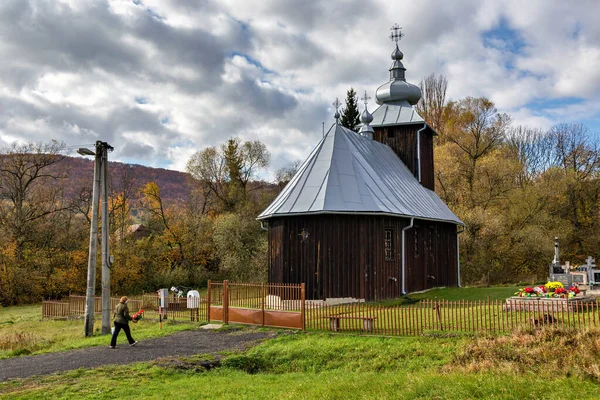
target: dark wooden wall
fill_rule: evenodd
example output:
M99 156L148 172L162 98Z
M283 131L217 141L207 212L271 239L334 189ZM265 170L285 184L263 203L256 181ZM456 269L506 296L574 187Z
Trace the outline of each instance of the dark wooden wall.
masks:
M406 287L409 292L425 290L436 287L454 286L458 284L457 240L456 225L436 222L415 220L414 227L406 232Z
M317 299L344 297L362 298L369 300L400 297L401 293L402 263L402 251L401 247L402 229L410 223L410 219L397 217L338 215L310 215L269 219L269 283L306 283L306 298ZM457 285L456 226L452 224L415 220L419 233L415 234L415 227L406 231L406 292L418 291L437 286L453 286ZM394 229L394 260L386 260L384 238L386 229ZM304 241L300 235L303 230L309 234Z
M423 127L422 123L417 125L402 125L378 127L374 127L374 140L386 144L391 147L417 179L418 177L417 131ZM429 189L434 190L433 137L434 132L428 127L421 134L420 140L421 154L421 184Z

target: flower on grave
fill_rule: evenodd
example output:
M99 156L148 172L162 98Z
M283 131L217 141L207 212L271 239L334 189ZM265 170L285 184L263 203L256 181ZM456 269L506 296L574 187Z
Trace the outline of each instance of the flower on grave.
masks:
M529 287L526 287L522 289L518 289L520 290L514 294L515 296L524 297L530 297L535 296L535 293L533 288Z
M572 286L567 290L570 292L571 292L575 295L579 294L580 292L580 291L577 286L574 285Z
M527 287L523 290L527 293L530 294L534 293L534 289L530 287Z
M560 288L556 288L554 291L555 296L560 297L564 297L568 296L568 291L562 287L558 287Z
M555 281L553 282L549 282L545 284L545 288L549 291L547 292L554 292L559 288L564 288L564 285L560 282Z
M532 289L534 290L534 291L537 296L541 296L541 297L545 296L546 292L546 290L544 286L538 286Z
M175 294L177 298L181 298L185 296L185 294L186 294L184 290L179 288L179 287L172 286L170 290Z

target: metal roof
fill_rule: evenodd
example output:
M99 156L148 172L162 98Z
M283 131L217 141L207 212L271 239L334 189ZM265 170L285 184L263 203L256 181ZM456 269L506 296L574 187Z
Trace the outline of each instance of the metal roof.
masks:
M407 101L399 101L401 102L385 103L378 107L373 113L373 120L370 125L376 127L380 126L393 125L425 123L425 121Z
M434 192L422 186L391 148L386 145L364 137L335 123L301 166L293 178L267 209L259 215L257 219L265 219L273 217L306 214L348 214L378 214L411 217L463 224Z

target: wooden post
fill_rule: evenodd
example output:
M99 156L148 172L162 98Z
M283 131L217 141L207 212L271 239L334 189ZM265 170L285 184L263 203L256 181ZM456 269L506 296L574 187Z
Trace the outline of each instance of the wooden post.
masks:
M261 310L261 314L262 326L266 325L265 324L265 286L264 282L262 283L261 284L262 293Z
M302 330L305 330L305 283L302 283L301 286L301 314L302 326Z
M208 280L207 285L207 323L210 323L210 315L211 297L211 280Z
M224 280L223 283L223 322L224 324L228 324L228 315L229 301L228 280Z
M436 296L435 300L435 304L434 308L436 311L438 322L439 328L442 332L444 330L443 325L440 308L440 303Z

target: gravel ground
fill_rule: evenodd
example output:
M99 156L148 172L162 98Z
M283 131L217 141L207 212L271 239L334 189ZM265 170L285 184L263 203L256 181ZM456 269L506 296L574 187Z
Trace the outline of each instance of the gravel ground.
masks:
M0 382L15 378L23 378L38 375L44 375L81 368L96 368L104 365L123 364L155 360L167 357L178 357L202 354L216 353L226 350L240 350L246 348L254 342L276 336L276 332L247 330L239 331L222 331L195 330L180 332L169 336L141 341L134 348L125 343L118 345L116 349L110 349L108 345L104 346L30 356L25 356L0 360Z

